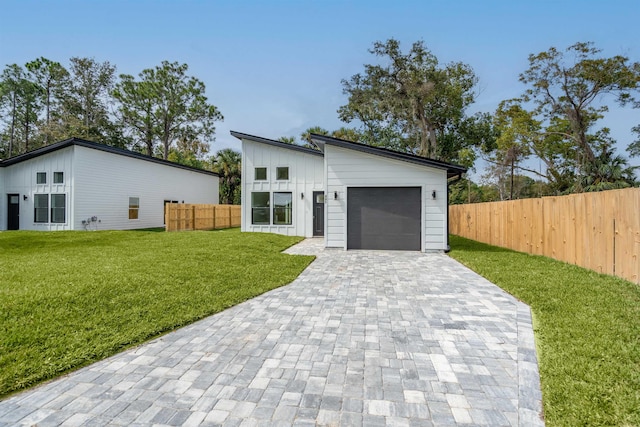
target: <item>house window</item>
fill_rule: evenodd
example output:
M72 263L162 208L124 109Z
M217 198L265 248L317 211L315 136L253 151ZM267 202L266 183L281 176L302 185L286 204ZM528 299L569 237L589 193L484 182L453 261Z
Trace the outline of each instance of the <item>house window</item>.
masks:
M62 172L54 172L53 175L53 183L56 184L62 184L64 181L64 173Z
M287 167L277 167L276 170L276 179L279 180L288 180L289 178L289 168Z
M292 192L274 192L273 211L274 225L292 225Z
M255 170L255 179L256 181L261 180L267 180L267 168L265 167L256 167Z
M36 175L36 183L39 184L46 184L46 172L37 172Z
M51 223L65 223L66 203L66 194L51 194Z
M48 204L49 194L34 194L34 223L47 223L49 219L48 218Z
M130 220L138 219L139 217L139 198L137 197L129 197L129 215L128 215Z
M270 225L270 213L269 204L270 192L252 192L252 224L259 225Z

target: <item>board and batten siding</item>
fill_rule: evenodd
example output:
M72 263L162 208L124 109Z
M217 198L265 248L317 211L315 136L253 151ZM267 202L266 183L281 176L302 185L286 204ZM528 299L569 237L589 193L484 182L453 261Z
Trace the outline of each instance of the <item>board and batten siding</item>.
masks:
M74 146L74 180L73 197L75 208L73 228L79 230L85 229L81 221L96 216L98 220L97 229L132 229L156 227L162 227L164 223L164 201L168 200L196 204L219 204L219 178L215 176L139 159L80 146ZM139 218L130 220L128 215L129 197L139 197Z
M346 223L347 201L347 187L421 187L422 228L423 232L421 238L423 251L447 250L447 174L445 170L416 165L411 163L333 146L326 144L325 149L326 184L327 191L326 206L326 222L328 226L325 231L327 247L346 248L347 236ZM436 199L431 196L435 189ZM335 200L334 192L339 196Z
M242 231L257 232L268 232L293 236L313 237L313 191L323 191L324 178L323 173L323 160L322 156L274 146L243 139L242 144L242 212L241 227ZM273 225L273 192L292 192L292 225ZM270 225L252 225L252 203L251 192L270 192ZM289 180L276 180L276 167L289 167ZM255 180L255 167L267 167L267 180Z
M0 229L5 230L7 226L7 194L20 194L20 230L42 230L47 231L72 230L72 208L73 198L72 194L73 176L73 147L67 147L44 155L2 168L4 187L2 194L3 201L0 207L2 211ZM65 223L35 223L34 218L34 194L65 194ZM63 184L53 184L53 172L63 172ZM46 184L37 184L36 175L39 171L46 173ZM49 210L52 208L49 201Z

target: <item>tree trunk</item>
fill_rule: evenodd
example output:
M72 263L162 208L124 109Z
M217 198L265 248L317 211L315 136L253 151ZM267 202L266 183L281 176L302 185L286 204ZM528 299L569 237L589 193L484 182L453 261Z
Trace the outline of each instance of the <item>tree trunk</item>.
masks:
M10 129L9 150L9 157L12 157L13 153L14 142L15 136L16 110L17 99L16 98L17 96L14 90L12 101L12 116Z

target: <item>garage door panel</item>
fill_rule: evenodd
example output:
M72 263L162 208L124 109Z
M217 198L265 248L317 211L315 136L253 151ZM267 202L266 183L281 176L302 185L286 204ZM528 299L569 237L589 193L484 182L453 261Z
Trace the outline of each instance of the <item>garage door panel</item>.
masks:
M347 249L417 250L421 250L421 189L417 187L353 187L348 189L347 228Z

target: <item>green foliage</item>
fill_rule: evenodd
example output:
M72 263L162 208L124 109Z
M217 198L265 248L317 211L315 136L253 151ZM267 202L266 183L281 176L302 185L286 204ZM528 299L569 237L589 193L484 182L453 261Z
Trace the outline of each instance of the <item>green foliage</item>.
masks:
M450 236L451 256L474 270L530 306L534 317L534 327L541 378L546 426L625 426L640 425L640 340L640 287L624 280L604 275L540 256L533 256L487 245L455 236Z
M0 395L4 395L33 385L89 363L105 358L129 347L225 309L294 280L313 258L306 256L291 256L280 252L301 239L265 233L241 233L237 229L209 232L159 233L154 231L44 232L0 232L0 322L2 329L0 336Z
M640 87L640 67L638 63L632 64L625 56L600 57L601 51L591 43L577 43L562 51L553 48L529 57L529 68L520 75L520 81L529 86L522 97L502 102L495 113L495 124L500 133L495 150L491 154L489 161L499 166L511 165L511 175L514 169L520 169L547 179L556 194L624 187L634 185L633 175L626 160L613 152L613 145L607 129L594 130L597 123L608 110L607 101L613 100L621 105L636 103L634 96ZM527 169L521 162L532 157L539 159L545 166L544 170ZM629 147L630 154L634 155L634 144ZM534 107L527 111L527 106Z
M383 65L365 65L365 71L342 81L343 93L349 96L349 102L338 110L340 119L345 122L358 121L363 124L360 133L362 142L374 145L382 145L389 148L447 161L455 160L457 152L472 143L461 137L466 119L465 110L474 100L474 91L477 79L471 67L462 63L450 63L441 68L437 59L420 41L414 43L408 53L402 53L399 42L393 38L384 42L376 41L369 52L387 62Z
M113 95L120 103L120 110L125 126L133 133L135 140L145 146L149 155L153 153L156 143L161 144L164 159L168 159L171 147L179 140L190 142L195 141L204 144L213 139L216 121L222 121L223 117L217 108L209 103L205 94L206 89L204 83L195 77L187 76L188 65L163 61L160 66L142 71L137 82L131 75L121 75L121 81L113 91Z
M219 194L220 203L225 204L241 204L240 191L241 193L241 162L242 158L241 153L229 148L218 151L212 159L213 169L220 177Z

